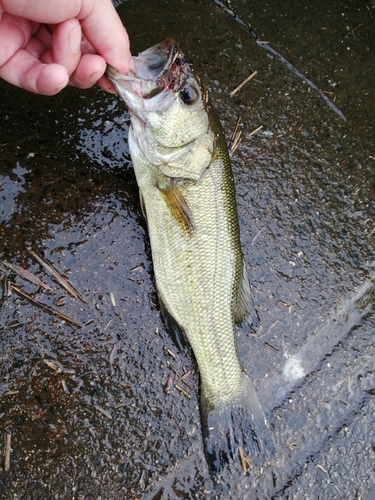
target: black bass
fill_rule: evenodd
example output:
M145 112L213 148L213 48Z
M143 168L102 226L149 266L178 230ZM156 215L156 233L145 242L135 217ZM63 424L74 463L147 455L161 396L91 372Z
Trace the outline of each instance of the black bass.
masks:
M244 371L238 357L235 335L235 323L256 322L257 318L252 302L248 280L241 249L233 176L225 140L218 117L199 79L194 76L181 51L171 38L143 52L135 59L137 75L122 75L111 67L107 67L107 76L129 109L131 120L129 135L129 147L139 188L142 207L148 226L157 290L163 317L179 348L184 347L186 337L197 359L201 380L201 421L207 460L213 471L237 456L240 446L252 463L261 463L272 447L273 440L252 383Z

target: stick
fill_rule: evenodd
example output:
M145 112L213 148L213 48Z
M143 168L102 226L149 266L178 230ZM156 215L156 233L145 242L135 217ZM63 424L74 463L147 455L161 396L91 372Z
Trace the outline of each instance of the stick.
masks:
M250 133L249 136L251 136L255 134L264 127L262 126L264 125L261 125L259 126Z
M5 442L4 461L4 470L5 472L9 471L10 467L11 444L11 432L12 431L8 430L5 433Z
M112 419L112 416L110 412L108 411L107 411L98 405L94 404L93 405L95 408L109 419Z
M57 280L59 284L63 287L75 298L79 298L82 302L86 303L86 301L73 286L68 283L50 263L43 259L31 249L28 250L34 258Z
M9 269L15 272L22 278L32 283L42 287L49 291L53 292L53 289L38 278L38 277L28 270L23 269L22 267L16 264L12 264L5 261L0 261L5 266Z
M177 390L178 390L184 394L188 399L191 399L191 395L183 388L179 385L178 384L174 384Z
M238 131L239 126L241 122L241 117L240 115L237 119L235 127L231 137L229 147L228 149L231 156L234 154L238 147L241 141L242 133L242 131Z
M24 291L12 283L11 287L18 295L27 300L32 304L40 308L45 312L49 314L53 315L79 328L82 328L82 325L71 318L48 306L40 302L39 302Z
M240 446L239 445L238 449L240 461L243 469L246 474L247 469L246 462L245 463L245 458L243 450L244 449Z
M250 75L239 85L230 93L230 97L232 97L247 83L254 77L256 76L257 72L258 71L255 71Z

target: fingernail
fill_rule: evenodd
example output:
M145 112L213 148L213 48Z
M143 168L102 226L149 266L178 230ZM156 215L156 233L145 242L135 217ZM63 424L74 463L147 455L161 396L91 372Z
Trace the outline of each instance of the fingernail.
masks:
M81 33L81 29L82 28L78 27L72 31L68 38L68 44L70 49L72 53L77 53L80 49L81 40L82 36Z
M88 81L93 84L97 84L95 83L103 76L104 72L105 71L100 71L102 72L96 72L91 75L88 77Z
M69 78L67 77L65 81L61 84L57 86L56 87L57 90L60 91L67 86L69 82Z

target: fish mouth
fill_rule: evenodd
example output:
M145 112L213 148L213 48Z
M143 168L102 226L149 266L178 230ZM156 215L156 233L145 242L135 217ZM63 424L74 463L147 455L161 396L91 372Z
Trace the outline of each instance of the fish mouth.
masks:
M185 84L189 71L189 67L185 60L184 55L173 38L169 38L164 41L146 50L133 58L136 69L136 73L131 72L127 75L119 73L116 69L111 66L107 65L106 75L121 96L121 89L135 94L144 99L148 99L156 95L165 90L179 91Z
M176 50L176 45L174 39L170 38L144 51L134 58L138 77L147 80L158 80L163 74L172 64Z

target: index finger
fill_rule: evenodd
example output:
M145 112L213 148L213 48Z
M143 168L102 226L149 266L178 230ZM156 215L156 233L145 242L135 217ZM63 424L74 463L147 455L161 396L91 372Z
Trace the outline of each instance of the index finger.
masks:
M81 12L85 16L81 18L82 29L85 36L98 53L104 58L107 63L114 67L120 72L128 73L129 68L135 70L134 64L130 50L130 44L128 35L111 1L112 0L103 0L99 2L96 0L83 0L83 4L87 3L88 7L85 4ZM87 7L88 11L84 12Z

